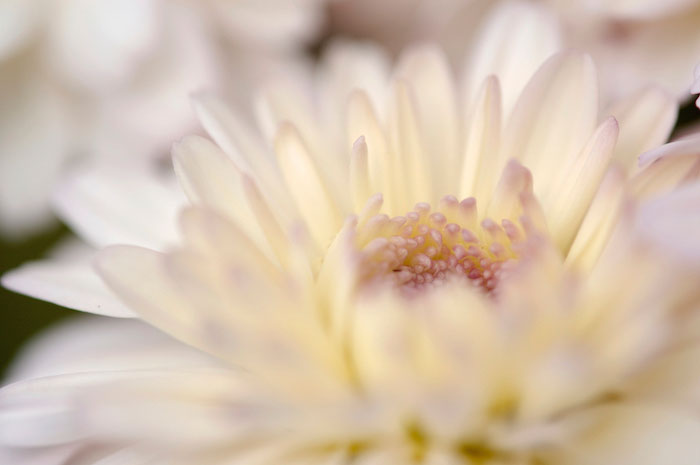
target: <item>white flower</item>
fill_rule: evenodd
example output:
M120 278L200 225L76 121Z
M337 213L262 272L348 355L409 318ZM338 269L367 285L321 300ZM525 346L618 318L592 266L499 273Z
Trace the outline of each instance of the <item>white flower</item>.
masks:
M4 110L0 116L0 230L9 235L19 235L46 224L50 219L48 198L53 182L69 157L85 156L118 158L155 156L164 153L172 140L195 127L187 99L188 93L205 88L223 88L232 67L238 83L234 95L245 95L254 79L273 65L273 61L287 59L279 54L293 52L317 32L321 17L320 0L203 1L135 0L11 0L0 3L0 103Z
M519 94L522 58L504 48L470 72L457 84L442 53L428 46L409 50L389 76L388 63L374 49L336 46L309 93L297 92L286 81L270 84L257 102L255 124L209 96L199 97L195 109L216 144L202 137L187 137L174 147L175 171L191 203L180 215L181 242L172 243L171 213L180 202L165 183L125 177L102 172L69 180L58 193L64 216L94 246L124 241L140 245L111 245L97 254L97 270L123 307L79 264L30 264L3 277L5 286L84 310L139 317L190 346L216 357L220 365L156 368L66 374L11 384L0 391L0 440L5 453L41 463L119 461L165 464L274 463L415 463L696 465L700 456L697 388L698 294L698 137L665 144L676 114L675 98L653 88L617 105L618 120L600 115L596 70L589 56L571 51L548 58Z

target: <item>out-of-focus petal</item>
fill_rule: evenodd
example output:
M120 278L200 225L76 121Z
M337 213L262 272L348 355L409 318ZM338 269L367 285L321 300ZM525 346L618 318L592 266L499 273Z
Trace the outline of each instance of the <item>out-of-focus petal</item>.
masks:
M651 199L644 203L639 210L637 218L637 224L640 235L645 239L650 241L666 254L670 254L676 259L696 268L700 262L700 244L698 240L700 236L700 183L695 182L663 195Z
M106 288L92 268L89 262L64 262L47 260L28 263L3 275L2 280L2 285L11 290L73 309L103 315L118 317L135 317L134 313L116 299L113 293Z
M578 422L585 432L574 441L561 446L563 452L555 455L554 463L564 463L574 465L596 465L605 464L628 465L654 465L665 463L680 465L694 465L700 461L700 444L697 439L700 434L700 421L685 411L676 411L655 406L610 405L596 408L586 409L580 414L571 416L569 421L575 426Z
M658 87L648 87L616 103L607 112L618 120L620 127L620 135L615 149L614 160L630 171L634 169L636 161L640 154L654 148L658 147L668 140L677 118L678 104L674 96Z
M42 377L84 372L182 368L182 367L213 366L215 362L204 354L178 342L147 324L135 319L117 319L89 316L91 317L77 317L52 327L30 340L11 366L5 381L11 382Z
M82 238L95 247L101 247L116 243L131 243L160 249L177 241L177 213L185 203L185 199L166 173L159 173L156 166L146 166L131 163L119 164L106 163L101 165L77 167L65 176L55 190L53 200L59 214ZM131 197L140 199L135 203L131 201Z
M510 113L519 95L532 75L545 60L561 49L562 43L558 24L553 14L543 6L519 1L500 3L487 19L481 33L475 42L475 48L464 69L464 91L469 101L473 100L480 85L487 76L493 74L499 78L503 92L503 108L506 115Z

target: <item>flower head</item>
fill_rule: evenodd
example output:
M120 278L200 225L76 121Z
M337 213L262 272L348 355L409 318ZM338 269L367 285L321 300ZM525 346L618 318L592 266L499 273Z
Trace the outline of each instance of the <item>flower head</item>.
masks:
M441 52L426 46L407 51L390 78L383 57L369 49L340 48L325 68L316 95L290 90L287 82L270 85L256 103L257 126L208 96L200 96L195 107L215 143L201 137L185 137L173 150L175 171L192 204L180 214L181 243L157 250L129 245L115 245L100 251L95 262L99 275L132 313L183 342L219 360L194 368L75 375L8 386L1 393L0 436L8 447L51 446L113 459L130 454L170 463L281 462L479 463L492 464L697 463L700 421L688 412L697 376L688 368L696 361L697 319L694 314L696 269L682 257L698 252L696 222L676 220L697 212L697 137L648 151L637 168L635 156L664 142L672 125L663 116L675 108L672 98L652 88L619 106L619 118L599 118L596 70L590 57L573 51L553 56L532 76L519 97L501 84L520 71L501 62L502 73L457 84ZM5 278L6 285L34 293L38 267L18 271ZM51 416L34 414L33 399L48 390ZM80 220L73 208L73 219L90 231L101 225Z

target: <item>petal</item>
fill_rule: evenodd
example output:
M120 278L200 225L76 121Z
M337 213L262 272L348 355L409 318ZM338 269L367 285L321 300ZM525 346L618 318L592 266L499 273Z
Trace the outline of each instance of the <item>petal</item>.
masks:
M257 246L268 255L272 254L264 233L248 200L244 186L244 176L232 161L212 142L199 136L188 136L173 146L173 160L175 171L183 189L194 205L201 205L225 215L235 222Z
M488 199L496 184L499 173L504 163L499 154L499 147L502 125L501 96L500 87L498 79L492 76L485 80L475 102L473 111L467 120L462 167L461 183L459 193L461 199L472 196L478 199Z
M639 170L630 182L630 190L635 196L643 198L670 191L680 185L697 180L700 175L700 138L697 134L664 145L644 153L639 158Z
M599 187L613 154L618 136L619 127L616 119L611 117L602 123L578 156L563 171L558 179L553 181L549 196L541 198L542 206L546 216L549 229L556 243L562 250L567 251L570 246L594 196Z
M332 194L330 187L331 180L324 171L317 166L304 140L296 128L290 124L283 124L280 129L275 142L277 158L288 190L313 237L323 251L338 231L341 225L343 208Z
M7 447L40 447L67 444L86 438L90 433L76 406L77 394L91 387L103 385L125 375L121 373L82 373L24 381L5 386L0 391L0 445Z
M592 201L566 257L566 262L582 269L591 269L607 244L612 232L617 224L626 194L626 179L622 169L612 167L605 176Z
M229 156L238 169L249 175L259 183L268 197L278 205L283 206L288 205L286 193L280 188L281 180L280 174L276 168L272 151L266 144L261 135L250 126L247 119L233 108L210 94L201 93L193 97L194 108L203 127L224 153Z
M700 183L696 182L682 187L667 194L655 197L643 203L639 210L636 220L638 231L642 238L648 240L666 255L671 255L676 259L690 266L697 267L700 262Z
M393 166L398 169L391 174L396 180L397 200L402 201L398 206L403 211L409 211L415 203L423 201L436 202L437 196L433 189L433 169L430 156L425 148L425 142L421 136L417 104L414 89L405 81L398 79L393 82L392 93L392 101L387 125L392 155L396 162Z
M574 465L597 465L604 464L627 465L656 465L660 464L693 465L700 462L700 443L696 440L700 434L700 421L694 416L682 411L676 411L655 406L611 405L583 410L582 414L574 415L567 421L591 426L580 433L579 437L569 438L567 443L561 446L562 452L554 457L553 463L564 463Z
M88 166L73 170L56 188L53 199L55 207L59 214L82 238L95 247L101 247L116 243L129 243L160 249L177 242L177 212L184 204L184 199L175 185L171 184L167 175L159 175L153 166L127 163L127 164L108 164ZM132 199L139 199L135 203Z
M97 314L118 317L135 317L136 315L119 301L115 295L104 285L89 263L82 262L39 261L25 264L20 267L5 274L2 278L2 284L8 289L59 305L78 310Z
M574 52L569 52L554 56L545 63L527 85L517 103L504 132L503 159L519 159L533 174L535 192L538 198L543 198L543 194L547 194L554 183L561 179L562 172L580 153L596 127L598 115L598 90L595 66L589 56Z
M518 97L528 81L537 69L553 54L560 50L562 41L558 23L552 13L542 6L520 1L513 1L500 3L490 15L476 41L477 46L465 67L463 86L469 102L473 101L481 84L488 75L495 75L501 83L503 91L503 110L505 115L509 115Z
M97 257L97 268L106 283L126 303L145 320L180 340L231 363L253 369L259 374L272 378L271 382L286 382L290 389L297 383L305 383L311 373L315 375L327 363L334 363L335 353L328 346L319 324L317 311L312 302L305 301L308 290L296 286L305 286L260 260L260 252L244 241L232 239L242 237L231 225L220 219L217 228L202 223L197 234L210 234L210 239L219 236L228 228L231 234L224 234L226 241L217 243L208 241L213 253L219 247L218 259L200 249L190 249L164 254L137 247L115 246L102 250Z
M180 343L145 323L137 320L129 320L98 317L82 317L71 319L53 326L29 341L12 364L6 380L11 382L20 380L82 372L165 369L200 366L212 366L215 362L206 355Z
M675 97L660 88L654 87L648 87L616 103L608 112L616 118L620 125L620 134L613 159L622 166L631 171L639 155L661 145L667 141L676 122L678 109L678 104Z
M445 55L439 48L427 45L410 49L403 53L397 66L396 75L399 79L403 79L413 91L418 121L418 127L425 150L432 155L430 167L432 171L434 185L442 190L434 194L438 197L454 194L456 174L452 168L457 161L458 151L458 121L456 92L452 71Z

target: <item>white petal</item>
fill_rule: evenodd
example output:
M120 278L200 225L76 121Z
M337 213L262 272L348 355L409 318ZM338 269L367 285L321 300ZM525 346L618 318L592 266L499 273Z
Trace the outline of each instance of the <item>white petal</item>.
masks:
M487 76L496 75L500 80L503 91L503 108L505 116L510 113L520 93L532 75L546 59L560 50L562 41L557 20L544 6L518 1L500 3L491 14L475 43L477 45L465 67L464 80L465 94L471 102L476 95L478 88Z
M86 438L90 434L76 406L80 393L91 387L102 385L125 375L118 373L81 373L20 382L3 387L0 391L0 446L13 447L40 447L66 444Z
M638 156L645 152L661 145L668 140L677 118L678 104L675 97L659 88L651 87L642 90L615 104L608 112L616 118L620 125L620 134L613 159L629 170L633 169Z
M686 138L680 139L644 153L639 158L639 172L631 179L630 186L631 192L638 197L645 198L659 193L668 192L680 185L697 180L700 176L700 137L696 133Z
M25 264L20 267L5 274L2 278L2 284L8 289L63 306L86 312L117 317L132 317L137 316L119 301L115 295L105 286L88 262L37 261Z
M206 355L180 343L145 323L140 321L97 317L78 317L51 327L28 342L11 366L6 381L14 381L81 372L163 369L213 365L214 361Z
M87 166L74 170L64 178L54 192L54 204L61 217L87 242L97 248L116 243L129 243L160 249L177 242L177 213L184 204L184 198L175 185L171 184L169 174L158 173L154 167L128 163Z
M504 159L514 158L520 160L533 174L535 192L539 199L545 197L554 183L559 180L563 169L574 160L589 139L597 124L598 112L598 87L595 66L589 56L575 52L567 52L555 56L547 61L526 86L506 126L503 145Z

